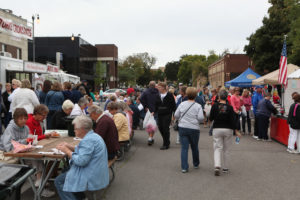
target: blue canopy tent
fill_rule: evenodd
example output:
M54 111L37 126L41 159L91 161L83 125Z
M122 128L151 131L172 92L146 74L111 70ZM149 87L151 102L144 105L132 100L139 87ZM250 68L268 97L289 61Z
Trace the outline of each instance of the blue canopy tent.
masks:
M252 80L256 79L262 76L258 75L260 74L255 73L252 69L249 68L237 77L236 78L229 81L225 83L225 86L228 87L232 86L239 87L251 87L252 85Z

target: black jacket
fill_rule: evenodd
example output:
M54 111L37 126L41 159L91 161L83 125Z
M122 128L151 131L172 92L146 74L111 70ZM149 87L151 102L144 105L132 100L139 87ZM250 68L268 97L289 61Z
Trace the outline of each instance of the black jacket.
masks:
M209 119L210 121L214 121L213 124L213 128L222 128L235 129L235 116L234 118L235 113L232 106L228 104L218 103L220 102L215 102L212 107L210 113Z
M63 130L67 130L68 128L66 124L65 117L67 117L66 113L62 110L57 110L59 111L56 111L52 117L52 124L51 129Z
M156 106L157 107L157 111L158 115L163 115L172 114L176 109L176 105L174 97L171 93L167 92L166 96L164 98L162 102L159 94L158 98L160 98L156 101L158 102Z
M157 89L155 88L150 88L143 92L140 99L140 100L144 108L145 108L149 109L151 113L157 111L156 109L156 105L159 98L159 93Z
M296 129L300 129L300 105L299 103L296 109L295 116L294 115L294 109L296 105L296 103L295 103L291 105L290 108L288 116L288 124L290 124L291 128Z

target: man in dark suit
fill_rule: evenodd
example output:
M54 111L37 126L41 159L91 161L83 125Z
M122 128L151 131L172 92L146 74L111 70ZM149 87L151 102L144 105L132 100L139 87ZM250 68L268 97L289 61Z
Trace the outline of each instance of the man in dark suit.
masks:
M158 99L159 98L156 102L158 102L156 106L157 107L158 119L158 127L163 139L163 146L159 149L164 150L165 150L169 148L170 142L170 129L169 127L171 122L172 114L176 109L176 105L174 96L171 93L167 91L167 84L162 82L158 84L159 95Z

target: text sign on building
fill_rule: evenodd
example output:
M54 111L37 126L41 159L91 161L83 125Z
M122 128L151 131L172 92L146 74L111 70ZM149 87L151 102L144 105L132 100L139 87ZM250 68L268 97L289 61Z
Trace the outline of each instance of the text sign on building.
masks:
M14 59L0 56L0 64L1 68L3 68L9 71L23 71L23 61L21 60Z
M6 19L0 16L0 32L4 32L19 38L32 39L32 27L31 27L24 25L13 22L12 20Z
M47 65L42 64L38 63L30 62L24 62L24 71L30 72L41 73L47 73Z
M59 72L59 67L54 65L48 64L47 63L47 68L48 72Z

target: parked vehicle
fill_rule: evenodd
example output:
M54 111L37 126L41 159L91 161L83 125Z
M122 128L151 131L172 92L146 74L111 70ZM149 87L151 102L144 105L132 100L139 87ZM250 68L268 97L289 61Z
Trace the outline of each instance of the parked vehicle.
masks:
M121 89L115 88L114 89L110 89L106 90L103 94L104 98L106 98L111 95L116 95L116 93L114 93L118 90L119 90L121 94L126 94L126 91Z

